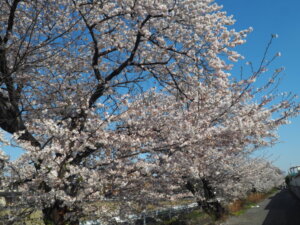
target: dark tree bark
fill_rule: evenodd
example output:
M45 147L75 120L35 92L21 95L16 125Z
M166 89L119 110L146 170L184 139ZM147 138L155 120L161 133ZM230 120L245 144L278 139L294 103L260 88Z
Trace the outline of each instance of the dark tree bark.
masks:
M43 218L45 225L79 225L79 221L78 219L74 220L68 219L65 218L66 214L69 212L67 207L61 207L58 201L52 207L46 208L43 209Z
M186 188L193 194L197 197L197 195L200 195L205 200L200 200L197 202L200 208L201 207L202 208L204 212L212 216L216 219L221 219L225 212L225 208L215 199L215 195L213 189L206 178L202 178L200 179L191 179L187 181Z

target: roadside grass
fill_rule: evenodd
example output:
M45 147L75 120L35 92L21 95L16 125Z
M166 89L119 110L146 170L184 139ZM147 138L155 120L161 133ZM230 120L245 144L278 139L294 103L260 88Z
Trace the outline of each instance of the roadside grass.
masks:
M140 213L145 209L148 211L152 211L174 206L181 205L187 205L194 202L193 200L189 199L180 199L182 200L170 201L162 201L156 204L148 204L145 208L141 208L138 204L132 204L132 207L135 208L136 212ZM35 210L34 212L26 216L24 216L21 222L17 222L14 224L19 225L45 225L43 221L42 212L39 210ZM112 212L117 211L120 207L121 203L120 202L110 201L99 201L95 202L89 203L87 204L96 211L96 210L100 210L100 211L104 209L107 211L111 211ZM5 209L4 210L0 210L0 225L5 225L7 224L3 223L5 217L6 218L10 215L15 215L21 212L21 208L17 213L15 210ZM96 219L98 218L88 217L84 217L80 219L82 220L80 221L86 221ZM195 218L195 213L190 215L192 218L193 214Z
M227 208L228 210L229 215L231 215L238 216L243 214L247 210L251 208L256 206L257 204L258 203L264 200L270 196L278 191L278 189L274 188L267 192L260 192L250 193L247 197L243 199L239 199L229 204Z
M34 211L33 213L28 216L25 220L25 224L28 225L44 225L44 223L42 217L42 212L40 211Z
M232 215L237 216L241 215L251 208L256 206L260 202L267 198L279 190L275 188L266 193L257 192L249 194L246 198L237 200L233 202L227 206L227 214L220 220L223 221L228 216ZM176 215L170 218L165 218L155 224L159 225L191 225L208 224L212 224L216 221L211 217L203 212L199 209L196 209L188 213L183 214L183 213ZM182 199L184 200L172 201L163 201L158 204L151 204L147 205L146 210L148 211L157 210L163 208L179 205L185 205L195 202L189 199ZM15 224L18 225L44 225L42 218L42 213L40 210L36 210L25 218L22 222ZM100 202L89 203L96 208L105 208L113 211L118 209L121 203L115 202L108 202L98 201ZM8 209L4 210L0 210L0 225L5 225L1 222L1 218L13 213L14 212ZM92 218L81 218L85 221ZM137 210L138 211L140 210L136 204Z
M162 221L157 223L157 225L195 225L204 224L211 221L212 220L207 214L203 213L200 209L197 209L185 214L179 214L169 219L166 219Z
M44 225L44 223L42 217L42 212L38 210L37 210L26 216L22 217L21 221L17 221L13 224L17 225ZM0 225L5 225L6 223L4 218L6 218L10 216L16 216L16 214L22 213L20 209L17 213L15 210L5 209L7 210L4 210L0 211Z

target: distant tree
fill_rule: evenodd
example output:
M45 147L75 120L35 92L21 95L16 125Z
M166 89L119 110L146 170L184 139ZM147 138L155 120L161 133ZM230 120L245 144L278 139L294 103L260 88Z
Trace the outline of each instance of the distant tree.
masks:
M252 146L263 146L275 141L274 132L279 125L286 123L286 119L298 113L299 108L291 95L267 108L275 96L265 96L257 105L253 102L257 90L249 87L264 70L268 63L262 65L249 78L236 81L230 78L231 61L235 62L242 57L232 49L243 42L250 29L238 32L227 28L235 22L211 0L165 0L151 1L117 0L81 1L69 0L60 1L48 0L7 0L0 3L0 128L13 135L16 144L26 152L16 161L5 161L7 183L4 188L18 187L23 193L20 203L42 209L45 224L78 224L81 217L96 213L103 219L109 219L115 213L124 214L135 207L132 202L142 205L168 197L185 195L178 191L186 181L182 178L184 173L193 174L196 167L206 177L212 168L206 169L207 163L247 151ZM90 202L100 201L115 198L122 206L117 213L104 207L98 213ZM283 115L272 121L271 115L282 111ZM269 87L270 81L262 90ZM274 77L281 71L275 71Z

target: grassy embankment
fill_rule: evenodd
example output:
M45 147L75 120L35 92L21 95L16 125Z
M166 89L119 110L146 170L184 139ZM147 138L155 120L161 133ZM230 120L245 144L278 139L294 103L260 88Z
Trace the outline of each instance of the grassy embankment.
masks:
M197 209L189 213L183 214L179 214L175 216L156 223L158 225L197 225L214 224L219 222L215 220L209 216L198 209ZM227 206L227 214L224 215L223 220L230 215L238 216L242 214L248 209L255 206L258 203L262 201L277 191L275 188L270 191L266 193L253 193L249 194L246 198L237 200ZM23 221L27 225L45 225L42 221L42 216L40 211L35 211ZM183 201L170 202L166 201L160 203L160 207L164 207L180 205L192 203L190 200L181 200ZM149 211L157 209L158 206L154 205L149 205L146 210ZM119 207L115 203L110 203L108 207L113 210ZM0 217L8 213L6 209L5 211L0 212ZM93 203L99 206L103 206L104 203L99 202L97 203Z
M246 198L237 200L232 203L228 205L228 211L229 215L235 215L237 216L243 214L246 210L256 206L257 204L258 203L269 197L271 195L278 191L278 189L274 188L268 192L264 193L258 192L249 194Z
M179 205L187 205L191 203L193 203L193 201L189 199L182 199L184 200L170 201L163 201L156 205L152 204L148 204L145 208L141 208L137 205L134 204L132 205L138 213L142 213L143 210L149 211L153 211L159 209L171 207ZM37 210L32 213L24 218L20 223L20 224L31 225L44 225L44 223L42 219L42 212L38 210ZM107 210L113 211L117 211L120 206L119 202L109 201L104 202L98 201L99 202L90 203L90 205L96 212L97 208L100 211L104 209ZM3 219L4 218L10 216L16 215L16 212L14 212L8 209L0 211L0 225L6 225L5 223L1 223ZM87 221L92 220L98 218L89 217L85 217L87 218L82 218L83 221ZM15 224L18 225L18 223Z
M226 213L221 220L222 222L224 219L225 221L228 216L237 216L242 214L247 211L246 210L256 206L257 204L267 198L271 195L278 191L278 189L274 188L268 192L264 193L259 192L250 194L245 198L237 200L233 202L226 207ZM194 211L185 215L178 215L170 219L163 221L157 224L160 225L204 225L208 224L210 225L214 224L218 224L220 221L215 221L214 218L210 217L206 214L202 212L199 210L194 210Z

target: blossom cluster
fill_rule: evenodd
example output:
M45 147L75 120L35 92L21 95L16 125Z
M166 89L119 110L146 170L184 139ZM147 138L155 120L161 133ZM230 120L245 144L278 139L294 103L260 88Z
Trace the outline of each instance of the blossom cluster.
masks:
M163 200L192 196L199 201L207 200L202 191L192 191L186 187L190 180L205 181L215 192L215 198L225 202L238 197L252 189L265 190L281 181L280 175L273 166L263 160L250 158L251 153L259 148L273 144L277 141L276 131L279 126L288 123L289 118L298 114L300 107L292 95L278 97L269 93L276 85L275 81L281 70L276 70L268 83L260 87L255 87L256 82L265 71L269 63L265 60L257 71L240 80L231 75L232 64L243 58L234 48L246 42L245 38L252 28L239 31L230 28L235 22L232 16L228 16L214 0L139 0L105 0L101 1L73 0L41 0L31 1L9 0L0 2L0 38L0 128L14 136L12 143L24 149L24 154L14 161L10 160L0 151L0 160L6 172L1 174L1 189L17 189L22 193L19 204L42 210L44 219L55 224L79 223L79 219L95 213L105 221L118 214L124 216L143 210L150 204L158 203ZM119 206L109 210L109 201L117 201ZM5 140L0 129L0 142L8 144Z

